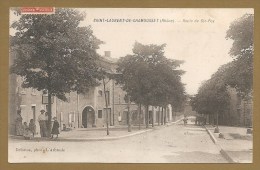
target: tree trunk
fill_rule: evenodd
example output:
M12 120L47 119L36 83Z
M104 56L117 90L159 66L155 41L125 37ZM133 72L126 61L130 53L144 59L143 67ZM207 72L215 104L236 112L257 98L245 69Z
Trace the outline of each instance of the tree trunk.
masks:
M150 127L149 126L149 106L147 105L148 106L144 106L146 107L145 111L146 123L146 128Z
M47 126L47 132L46 133L47 137L50 137L51 135L52 121L51 123L52 117L52 100L51 102L52 95L48 89L48 109L47 107L48 111L48 121L46 122L48 122L46 126Z
M158 127L160 124L160 107L158 107Z
M218 113L216 114L217 116L216 123L217 127L215 128L214 133L219 133L218 122Z
M106 110L105 108L106 116L106 121L107 131L107 135L109 135L109 122L108 109L108 105L106 93L106 86L105 81L103 76L103 80L104 94L105 98Z
M127 116L128 118L128 132L131 132L131 121L130 108L130 99L128 95L128 99L127 108L128 112Z
M163 106L162 108L161 121L161 125L163 125Z
M217 127L218 129L219 117L219 113L217 113L217 117L216 122L217 120L216 124L217 122Z
M154 106L152 106L152 127L154 127Z
M139 116L139 131L141 128L141 104L139 104L139 111L138 114L139 112L138 118Z
M78 123L78 128L80 128L80 120L79 107L79 95L77 91L77 109Z
M165 106L164 111L163 123L165 126L166 122L167 110Z

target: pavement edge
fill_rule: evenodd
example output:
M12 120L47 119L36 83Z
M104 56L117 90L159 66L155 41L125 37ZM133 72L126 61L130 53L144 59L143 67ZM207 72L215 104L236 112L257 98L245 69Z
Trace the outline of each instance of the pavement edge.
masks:
M226 151L219 145L217 140L210 130L205 126L203 126L206 130L214 144L219 148L220 152L221 155L230 163L239 163L235 161L227 152L228 151Z

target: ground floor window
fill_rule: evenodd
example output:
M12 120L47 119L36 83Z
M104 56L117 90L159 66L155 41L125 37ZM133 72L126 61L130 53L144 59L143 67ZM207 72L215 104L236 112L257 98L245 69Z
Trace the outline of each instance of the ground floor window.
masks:
M102 118L102 110L98 110L98 118Z

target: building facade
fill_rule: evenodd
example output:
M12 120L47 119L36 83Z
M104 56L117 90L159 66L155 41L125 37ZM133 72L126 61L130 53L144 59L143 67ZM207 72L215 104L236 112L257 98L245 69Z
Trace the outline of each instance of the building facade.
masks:
M239 126L246 126L244 127L252 126L253 118L253 97L249 95L248 97L250 98L246 99L243 99L236 90L235 88L230 88L229 86L228 90L230 97L230 103L229 110L226 111L226 113L220 115L219 120L220 120L220 124L226 125Z
M220 125L233 126L248 127L252 126L253 122L253 99L252 95L247 99L246 100L242 98L236 90L235 88L228 87L228 92L230 99L229 104L229 108L222 113L218 113L218 124ZM210 114L204 115L207 116L207 121L211 124L217 124L217 115L213 113Z
M85 95L74 92L67 94L68 102L63 101L54 96L52 98L52 117L56 116L60 123L61 127L65 126L73 129L80 128L105 127L108 120L109 127L110 126L126 125L128 121L127 118L127 108L128 104L125 102L124 97L126 94L122 89L120 85L117 85L113 79L105 79L105 90L102 81L99 86L91 88ZM30 119L36 120L36 130L39 134L39 126L37 119L42 109L47 110L48 107L47 102L47 96L43 92L28 88L26 89L22 87L23 78L19 76L11 74L9 77L9 130L9 134L15 134L15 122L17 110L21 110L21 114L23 121L29 123ZM141 113L139 117L138 111L139 107L134 103L130 103L131 124L136 125L141 124L145 124L144 107L141 107ZM110 57L110 52L105 52L105 54L100 62L103 67L112 72L115 72L117 65L116 60ZM160 122L162 113L160 107L155 107L149 106L149 124ZM168 106L164 114L166 114L166 122L170 122L173 120L173 116L171 106ZM12 65L14 56L10 54L10 59L9 64ZM108 106L106 109L105 95L106 93Z

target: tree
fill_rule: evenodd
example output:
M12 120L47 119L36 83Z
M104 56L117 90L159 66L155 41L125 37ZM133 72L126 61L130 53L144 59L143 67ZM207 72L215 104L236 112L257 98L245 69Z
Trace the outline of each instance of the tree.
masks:
M85 14L73 9L67 9L57 8L54 15L21 15L19 20L13 23L11 27L16 30L15 36L10 39L11 45L11 50L15 52L17 57L15 59L13 64L10 69L11 73L24 77L24 81L22 85L25 88L33 88L39 90L47 90L48 96L48 109L49 117L48 129L50 132L51 124L51 97L54 95L64 101L68 101L65 94L74 91L78 93L86 93L89 88L100 84L96 79L100 77L96 63L98 56L96 50L102 42L94 36L90 26L86 27L79 27L80 22L84 20Z
M185 72L181 70L177 70L177 68L184 62L180 61L165 59L163 59L163 60L156 64L153 68L151 73L155 78L154 82L152 84L151 92L153 95L152 102L151 100L151 105L156 106L161 106L162 108L162 123L165 124L166 122L166 108L168 104L171 104L172 106L177 108L181 106L185 100L185 92L184 85L181 81L181 77L184 73Z
M109 122L108 107L109 95L108 97L106 92L107 88L107 83L109 83L111 79L113 79L114 78L116 74L110 69L112 68L108 68L105 63L101 61L103 60L100 60L99 65L100 69L99 70L99 74L101 75L103 87L104 92L105 106L106 122L107 129L106 127L107 135L111 134L109 132Z
M202 114L211 114L214 110L217 114L224 113L228 109L230 100L229 95L227 91L227 86L229 86L236 89L241 96L245 99L249 96L252 91L253 85L253 59L254 49L253 40L254 14L245 14L245 15L231 23L226 35L226 39L233 39L233 44L230 50L229 54L233 57L233 61L224 65L220 67L216 73L212 75L211 79L205 82L200 88L197 95L193 98L191 102L193 109Z
M174 97L184 93L184 88L180 78L184 71L175 69L182 63L182 61L174 60L167 59L164 55L164 49L167 44L160 45L156 45L152 44L148 45L144 45L136 42L133 49L133 55L128 55L124 57L119 60L118 65L117 71L121 73L121 76L117 79L117 83L122 84L124 89L130 97L130 100L135 102L135 103L144 105L146 109L145 118L146 116L146 127L149 127L149 122L148 105L157 106L161 106L165 107L168 103L169 104L179 99Z
M212 75L210 79L204 82L199 89L198 94L195 95L195 97L191 98L191 105L193 109L194 110L201 114L211 115L215 115L213 116L216 117L217 122L215 122L217 125L217 131L218 129L218 120L219 114L224 114L226 110L228 110L230 102L230 98L229 94L227 90L227 84L223 80L223 76L225 76L226 70L229 67L225 67L229 64L226 64L219 68L217 72Z
M226 83L233 87L237 89L237 91L243 93L244 95L245 96L252 92L253 84L253 64L254 46L253 41L254 19L254 15L252 14L245 14L245 15L231 23L226 35L226 39L230 39L233 40L233 44L231 49L229 53L234 60L233 61L229 66L229 70L227 72L225 79Z

